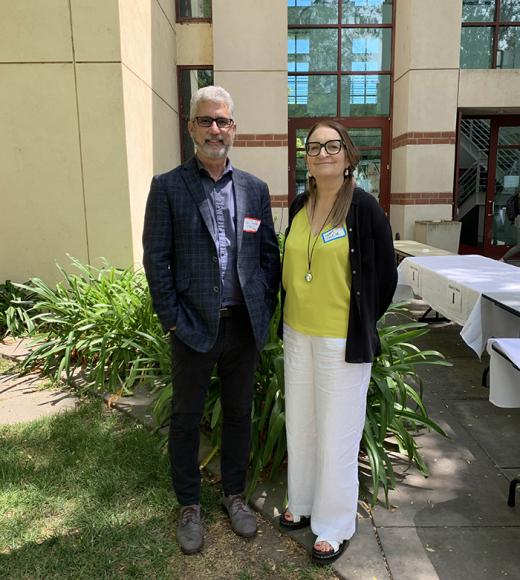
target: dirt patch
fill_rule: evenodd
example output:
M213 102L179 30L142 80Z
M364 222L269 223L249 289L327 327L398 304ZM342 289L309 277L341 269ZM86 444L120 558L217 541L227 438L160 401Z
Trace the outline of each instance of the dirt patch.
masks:
M201 578L218 579L237 579L241 580L274 578L291 580L296 579L338 579L330 567L324 568L315 566L311 563L307 551L276 529L258 514L258 536L252 539L244 539L236 536L231 529L227 516L223 513L213 512L211 522L205 524L205 545L202 553L191 556L181 555L171 562L172 578L187 579Z

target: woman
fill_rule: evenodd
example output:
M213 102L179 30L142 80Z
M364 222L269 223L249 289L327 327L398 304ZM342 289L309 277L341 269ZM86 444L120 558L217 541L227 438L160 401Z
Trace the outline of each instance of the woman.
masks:
M383 211L374 197L356 186L353 173L360 157L346 130L340 123L331 120L320 122L311 128L306 141L306 160L309 176L306 193L296 198L290 208L284 255L282 299L288 453L288 508L280 517L280 527L291 530L310 525L317 538L313 548L313 561L328 565L340 556L355 531L358 493L358 452L365 419L366 399L373 358L381 352L376 323L390 304L396 285L397 277L391 230Z

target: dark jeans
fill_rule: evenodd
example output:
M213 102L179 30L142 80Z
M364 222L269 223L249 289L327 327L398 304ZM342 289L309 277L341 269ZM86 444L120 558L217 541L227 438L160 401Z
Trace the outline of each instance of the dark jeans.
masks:
M251 433L251 411L255 371L259 357L246 307L234 307L232 317L221 319L216 343L208 353L200 353L187 346L171 333L173 389L172 410L169 435L169 449L173 486L180 505L198 504L200 495L200 474L198 465L199 439L199 428L212 371L216 363L220 384L220 392L223 417L221 457L221 468L224 494L238 494L244 491L248 464Z

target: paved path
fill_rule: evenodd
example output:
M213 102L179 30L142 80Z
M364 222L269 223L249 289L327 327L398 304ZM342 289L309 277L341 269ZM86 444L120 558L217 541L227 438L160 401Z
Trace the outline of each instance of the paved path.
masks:
M45 388L45 381L36 375L19 376L6 374L8 375L0 375L0 424L12 424L24 421L31 421L42 417L46 417L61 412L74 409L77 403L77 399L71 395L57 390Z
M36 374L20 376L8 372L0 375L0 424L12 424L24 421L29 421L74 409L77 404L77 398L70 394L56 389L50 389L46 387L48 380ZM15 360L19 360L25 356L27 352L25 348L17 343L8 342L7 344L0 343L0 354Z
M520 409L500 409L488 402L488 389L481 386L482 371L487 366L461 341L459 326L449 323L435 327L417 343L424 349L439 350L453 363L452 367L421 367L420 374L424 382L424 399L431 417L440 424L449 435L449 440L428 432L418 436L422 454L430 469L430 475L426 480L414 469L395 468L404 476L396 491L390 493L391 509L379 505L372 511L364 509L361 502L358 511L358 530L343 557L333 566L338 574L347 579L380 580L495 580L499 578L520 578L520 493L517 493L517 507L507 507L508 482L520 472ZM256 506L273 519L283 503L285 491L284 480L281 476L280 481L265 485L256 496ZM292 532L292 536L310 549L314 538L309 530Z

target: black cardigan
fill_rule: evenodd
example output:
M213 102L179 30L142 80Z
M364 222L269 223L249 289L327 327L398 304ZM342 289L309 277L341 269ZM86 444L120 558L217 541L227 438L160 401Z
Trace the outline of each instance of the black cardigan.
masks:
M351 294L347 335L345 361L351 363L372 362L374 357L380 354L381 350L376 324L390 305L397 283L397 269L390 225L383 210L375 198L360 188L355 188L351 205L346 220L349 242L350 261L352 276ZM295 215L302 209L308 196L304 194L296 197L289 208L289 223L285 235L287 239ZM278 334L282 339L283 327L283 308L285 292L282 286L281 299L282 310Z

